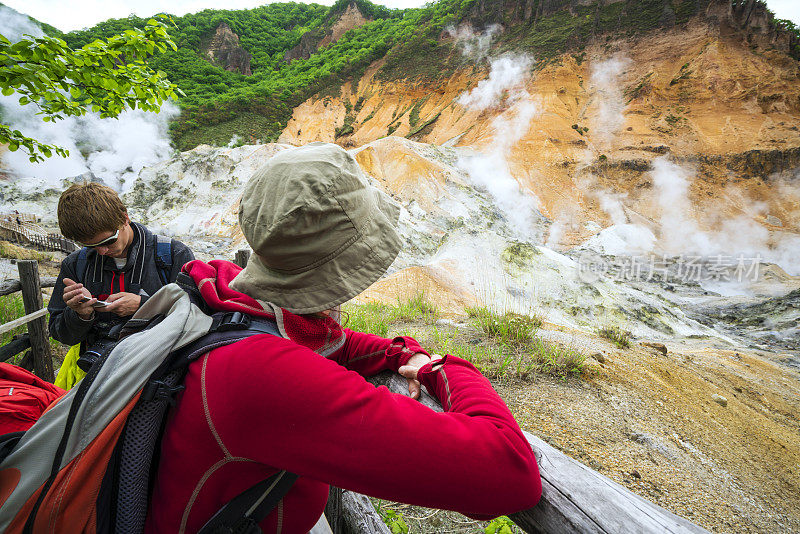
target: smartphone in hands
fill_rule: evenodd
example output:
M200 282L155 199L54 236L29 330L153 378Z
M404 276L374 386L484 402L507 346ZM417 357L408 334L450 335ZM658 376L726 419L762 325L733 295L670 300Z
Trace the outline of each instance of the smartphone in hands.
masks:
M101 301L99 300L91 305L94 308L103 308L107 306L112 303L105 301ZM84 297L86 296L82 297L79 303L83 303L87 302L92 299L89 297Z

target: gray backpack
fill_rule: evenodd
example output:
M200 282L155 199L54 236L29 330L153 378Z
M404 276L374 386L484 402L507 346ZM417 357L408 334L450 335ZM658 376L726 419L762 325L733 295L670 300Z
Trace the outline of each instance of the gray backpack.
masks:
M8 533L75 532L137 534L143 531L148 507L151 478L157 467L156 458L165 415L182 385L188 365L209 350L258 334L281 335L275 323L238 312L210 313L190 277L182 274L177 283L167 285L150 298L126 325L118 342L104 351L79 384L51 405L28 431L0 436L0 531ZM297 476L284 470L250 488L225 505L199 532L205 534L226 532L260 533L258 525L288 492Z

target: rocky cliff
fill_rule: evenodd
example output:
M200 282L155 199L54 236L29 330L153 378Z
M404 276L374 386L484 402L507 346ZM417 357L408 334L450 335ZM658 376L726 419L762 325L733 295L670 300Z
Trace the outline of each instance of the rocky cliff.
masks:
M588 32L574 36L576 45L585 44L612 31L632 32L657 28L671 28L678 24L683 24L693 15L698 14L712 24L741 33L750 43L766 48L773 48L800 58L799 42L795 34L786 30L783 24L776 20L762 0L653 0L646 3L623 0L474 0L463 21L477 28L492 24L512 25L529 24L534 27L544 18L561 13L576 17L589 13L593 15L594 25Z
M223 22L218 26L214 35L204 50L204 55L211 63L231 72L237 72L247 76L251 76L250 62L252 58L251 54L241 47L239 41L239 37L231 29L227 24Z
M298 59L307 59L319 49L336 42L348 30L362 26L372 20L363 16L356 3L350 3L342 14L337 16L322 27L308 32L302 35L300 43L285 53L284 59L288 62Z

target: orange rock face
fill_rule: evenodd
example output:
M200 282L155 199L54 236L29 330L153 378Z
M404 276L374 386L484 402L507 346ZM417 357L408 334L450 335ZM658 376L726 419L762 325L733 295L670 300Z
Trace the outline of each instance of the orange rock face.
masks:
M624 222L651 223L662 216L649 171L651 162L665 154L689 170L691 213L700 229L715 229L726 218L743 216L770 229L766 217L779 220L783 231L799 232L797 198L786 193L792 170L800 166L800 74L798 63L777 51L753 51L737 39L724 37L699 22L686 28L660 32L634 41L616 41L588 47L581 58L568 54L529 74L522 89L539 110L505 155L511 175L539 199L542 214L561 223L562 230L555 246L568 247L583 241L594 232L592 222L604 227L616 222L603 204L604 192L617 196ZM498 142L497 119L513 117L517 103L505 96L484 110L469 109L458 100L488 76L488 69L465 69L437 84L382 82L375 75L381 64L376 62L356 84L343 86L340 98L313 98L296 108L281 140L297 145L315 141L336 142L347 148L358 148L387 135L402 136L425 143L492 151ZM358 153L359 161L391 191L406 199L410 194L434 210L443 175L432 164L406 155L400 145L389 148L370 147ZM611 82L611 95L597 78L610 58L618 58L624 64ZM618 107L614 131L609 133L608 102ZM348 119L353 133L335 135Z

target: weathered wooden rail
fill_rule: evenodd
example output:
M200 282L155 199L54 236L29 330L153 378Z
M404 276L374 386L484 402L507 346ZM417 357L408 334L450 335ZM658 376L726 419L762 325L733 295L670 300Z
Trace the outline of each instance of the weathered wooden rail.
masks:
M644 534L691 534L708 533L705 529L660 507L633 493L626 488L571 458L530 433L524 432L536 456L543 484L542 498L536 507L509 516L515 523L527 533L560 534L594 533L599 534L627 534L633 532ZM383 534L389 532L384 525L373 526L376 513L358 495L333 489L326 513L334 534ZM384 372L369 380L377 386L383 385L395 393L407 395L407 380L394 373ZM420 402L441 413L442 408L434 398L423 392Z
M12 279L8 280L0 281L0 296L11 294L22 290L22 285L20 281L21 280ZM40 277L40 288L47 288L54 287L57 279L56 277Z
M0 334L4 333L20 326L27 324L27 335L13 341L0 349L0 361L4 361L30 347L30 359L34 373L41 378L51 382L54 380L54 375L46 320L45 316L47 312L43 305L42 291L42 282L39 275L38 262L34 260L23 260L18 262L19 281L7 281L0 285L0 295L10 294L16 291L21 291L26 315L10 322L0 325ZM55 284L54 278L51 285Z

